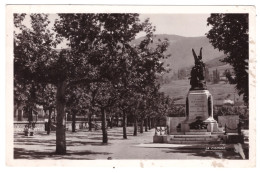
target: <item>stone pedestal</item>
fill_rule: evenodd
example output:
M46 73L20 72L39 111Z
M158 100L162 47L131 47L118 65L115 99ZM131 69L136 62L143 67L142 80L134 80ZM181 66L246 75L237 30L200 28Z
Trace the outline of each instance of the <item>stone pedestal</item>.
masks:
M190 124L195 122L198 120L200 120L207 124L207 131L210 132L214 132L218 131L218 127L217 122L213 117L213 100L212 96L208 90L190 90L188 94L186 100L186 118L181 124L181 131L184 132L189 132L190 130Z

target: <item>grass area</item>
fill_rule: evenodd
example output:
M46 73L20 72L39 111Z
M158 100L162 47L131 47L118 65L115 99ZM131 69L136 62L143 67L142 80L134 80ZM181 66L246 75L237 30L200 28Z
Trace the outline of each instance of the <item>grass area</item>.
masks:
M209 91L212 95L214 100L213 101L214 105L222 105L224 100L234 100L235 98L235 102L243 102L242 97L243 96L239 96L236 92L235 86L224 82L220 82L217 84L207 83L207 87ZM188 80L175 80L177 81L172 81L168 84L166 84L162 85L160 91L165 93L167 95L176 100L176 104L185 104L185 99L190 88L190 81Z

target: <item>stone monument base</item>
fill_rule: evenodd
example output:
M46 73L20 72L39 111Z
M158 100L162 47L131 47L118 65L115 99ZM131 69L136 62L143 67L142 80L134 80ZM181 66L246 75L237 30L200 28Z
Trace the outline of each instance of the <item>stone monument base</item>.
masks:
M201 90L190 90L187 96L186 103L186 120L184 120L181 124L181 132L189 132L191 128L192 129L205 129L209 132L218 132L218 125L216 120L214 120L213 115L213 107L212 96L208 90L203 89Z

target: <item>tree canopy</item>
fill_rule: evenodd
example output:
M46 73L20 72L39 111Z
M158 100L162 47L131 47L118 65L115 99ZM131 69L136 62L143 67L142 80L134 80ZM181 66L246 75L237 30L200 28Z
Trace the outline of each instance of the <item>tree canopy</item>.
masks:
M163 64L160 60L169 57L164 54L168 46L168 40L160 41L154 46L150 46L153 42L153 33L155 29L148 20L141 22L138 14L126 13L128 14L116 14L102 13L98 14L60 14L52 29L49 28L50 21L47 14L30 14L31 28L22 24L26 14L14 14L14 25L20 32L14 33L14 77L17 83L25 83L34 84L45 86L52 84L56 93L55 103L51 103L56 106L57 111L56 132L56 154L62 154L66 153L65 120L65 110L74 110L78 102L98 105L103 113L102 122L106 120L105 112L108 107L113 106L116 100L121 99L127 99L123 92L133 92L143 93L146 86L151 86L156 85L156 81L157 75L165 71ZM143 40L137 46L131 43L138 32L143 32L146 34ZM69 48L60 50L55 49L57 45L67 39ZM94 99L87 99L92 90L96 92ZM102 123L102 128L106 126Z
M220 13L222 14L212 14L207 20L207 25L211 25L212 29L207 33L207 36L214 47L224 52L228 56L222 60L228 63L233 66L235 78L228 78L236 84L236 88L239 95L243 94L243 99L246 104L248 104L249 86L248 70L249 52L249 47L248 24L248 14L226 14Z

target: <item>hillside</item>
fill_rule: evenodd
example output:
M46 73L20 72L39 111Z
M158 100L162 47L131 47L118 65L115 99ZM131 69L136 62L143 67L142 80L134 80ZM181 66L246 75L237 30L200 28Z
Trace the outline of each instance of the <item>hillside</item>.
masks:
M175 71L184 67L188 67L194 65L194 59L192 53L192 48L194 49L197 54L198 54L201 47L203 47L202 55L204 63L205 62L206 62L214 59L219 57L223 57L223 52L219 52L218 50L213 48L213 47L209 42L208 38L204 36L200 37L186 37L175 35L169 35L163 34L161 35L155 35L153 46L154 46L158 43L158 39L159 39L163 40L164 38L168 39L170 44L166 53L166 54L170 54L172 55L168 59L164 60L165 64L169 64L171 69ZM143 38L144 37L142 37L137 39L132 44L136 44L140 42Z
M243 97L238 95L236 92L235 86L224 82L221 82L217 84L207 83L207 87L209 91L212 95L213 97L213 101L214 105L222 105L225 99L234 100L234 98L236 102L243 103ZM174 99L176 104L185 104L185 100L188 92L190 88L190 81L188 80L178 80L174 81L171 81L171 83L162 85L160 89L161 92L163 92L167 95Z
M227 56L223 55L219 57L217 57L215 58L205 62L205 64L208 68L212 68L213 67L226 65L226 63L219 61L225 58Z

